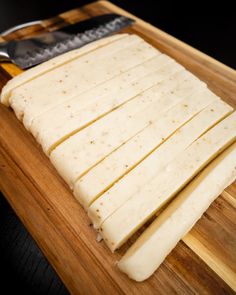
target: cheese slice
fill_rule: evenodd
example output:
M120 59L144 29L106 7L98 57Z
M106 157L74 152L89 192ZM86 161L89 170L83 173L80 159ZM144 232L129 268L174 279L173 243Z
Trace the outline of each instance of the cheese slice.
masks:
M128 275L132 279L138 281L142 281L150 277L180 240L194 225L211 204L222 192L222 191L236 179L236 145L235 143L218 157L193 180L176 198L156 219L131 247L127 251L118 264L119 269Z
M184 87L187 83L188 88L192 90L193 86L190 81L184 82L189 76L187 71L183 71L169 78L169 80L164 81L139 95L134 99L117 109L107 115L69 138L53 150L50 156L52 162L60 174L72 188L74 182L91 168L106 157L110 153L128 140L148 125L158 118L159 115L170 108L182 99L171 92L178 84ZM194 86L197 82L194 80Z
M210 98L206 99L206 96L193 95L184 99L178 104L165 113L155 122L149 126L107 157L77 181L74 187L74 194L78 200L82 203L85 208L88 208L94 200L98 198L97 202L91 208L90 212L99 210L100 219L96 220L95 224L102 222L106 217L102 215L102 210L112 194L110 190L102 196L100 201L99 196L116 182L115 189L120 185L117 182L123 175L128 173L132 168L140 162L152 152L159 147L159 145L182 125L189 120L210 103ZM201 118L200 126L206 127L210 126L229 113L233 109L222 101L218 100L204 110L205 117L210 114L208 122L204 125L205 121ZM134 170L139 170L138 177L139 178L136 182L137 186L143 185L144 180L147 180L150 174L155 176L156 170L160 167L156 164L152 165L152 156L150 156ZM129 181L130 176L136 173L130 172L124 179L131 184L135 183L135 180ZM123 189L115 197L120 200L119 195L122 195L129 190ZM210 108L214 108L214 112L210 112ZM167 159L166 157L161 157L162 160ZM181 147L183 143L181 141ZM100 205L102 202L103 206Z
M87 126L92 122L118 107L136 96L140 93L165 79L170 75L183 68L177 65L174 60L162 54L151 59L108 81L73 99L59 105L33 120L30 130L36 138L38 142L42 145L43 149L46 153L50 153L56 146L70 136Z
M152 216L179 191L206 165L224 149L236 139L236 112L235 112L219 123L193 143L186 149L175 159L164 168L162 173L160 173L141 189L138 193L134 195L122 206L118 209L109 217L105 220L100 229L103 237L109 248L113 251L118 248Z
M9 106L9 99L13 90L22 85L60 66L75 59L101 47L113 42L128 35L126 34L118 34L105 38L104 38L86 45L81 48L70 51L64 54L58 56L32 68L22 73L10 80L8 82L3 88L2 91L0 101L7 106Z
M22 121L28 129L34 117L39 115L59 104L70 99L75 96L94 87L99 84L149 59L160 53L140 38L134 35L131 35L111 43L104 47L102 47L68 63L45 74L12 91L10 99L10 104L19 119L23 119L23 115L27 117Z
M44 108L48 109L66 99L69 99L82 91L83 93L83 89L89 81L88 72L89 67L94 71L94 64L97 59L100 63L96 66L101 70L101 63L104 62L106 55L108 61L119 52L124 50L124 48L134 47L140 43L143 44L142 39L131 36L128 35L111 43L104 47L101 47L84 55L48 72L47 72L12 91L11 95L9 99L10 105L14 110L18 118L22 120L26 109L29 112L34 109L39 114L43 112ZM98 75L101 80L106 79L108 70L105 66L106 70L102 75ZM95 86L93 85L95 81L90 81L90 87Z
M168 163L172 161L175 157L206 131L232 111L232 108L222 101L223 100L216 100L185 124L163 143L142 162L117 182L94 202L89 209L89 216L93 223L95 228L98 228L107 218L127 201L130 197L136 193L147 183L154 177L160 173ZM159 133L163 133L163 138L165 138L165 133L170 129L173 124L163 124L163 122L160 127ZM81 187L77 188L78 184L76 182L75 190L77 198L81 199L78 195L84 187L82 182ZM94 186L87 188L88 192L92 191ZM101 182L103 175L100 176L96 175ZM183 111L179 111L184 120ZM207 95L203 95L201 99L205 99ZM109 177L104 172L105 178ZM85 174L81 179L85 178L87 174ZM96 180L94 184L96 189Z

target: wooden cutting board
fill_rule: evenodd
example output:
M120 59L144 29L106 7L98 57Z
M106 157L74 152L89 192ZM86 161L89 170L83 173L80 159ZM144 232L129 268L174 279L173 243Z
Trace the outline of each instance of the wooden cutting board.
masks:
M193 294L233 294L236 287L236 183L227 188L222 194L211 206L189 234L181 241L151 278L141 284L130 280L117 269L115 263L122 255L124 248L114 254L110 253L103 242L97 243L95 232L92 228L85 212L73 197L67 186L60 177L33 138L16 118L12 111L0 105L0 187L5 196L36 241L67 287L72 294ZM212 90L236 108L236 72L222 64L141 20L136 18L136 24L124 31L138 34L163 52L173 57L193 73L208 84ZM103 0L95 3L67 12L49 20L44 21L43 26L36 26L32 29L25 29L8 37L8 39L21 38L45 29L49 31L63 26L66 22L73 23L92 16L109 12L115 12L126 15L130 14L110 3ZM1 88L12 76L17 75L20 71L17 67L11 64L0 64L0 84Z

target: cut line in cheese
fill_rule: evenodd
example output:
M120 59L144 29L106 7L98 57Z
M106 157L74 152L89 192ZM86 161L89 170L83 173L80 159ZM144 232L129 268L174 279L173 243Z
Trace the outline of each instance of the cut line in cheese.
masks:
M231 108L208 89L206 85L171 58L157 50L137 35L122 34L99 40L81 48L62 55L29 70L8 82L1 93L0 102L12 108L18 118L34 136L59 173L69 185L77 199L85 208L100 236L113 252L120 247L145 224L153 220L154 215L160 214L123 257L118 265L121 270L137 281L141 281L149 277L162 262L174 246L193 225L203 212L222 190L236 178L236 113ZM200 172L208 164L204 171Z
M161 53L149 45L140 38L132 36L128 36L98 49L97 50L87 54L64 65L29 82L23 86L14 90L10 98L10 104L19 119L23 120L24 125L28 129L33 119L59 104L72 98L112 78L142 62Z
M120 207L133 195L139 191L142 187L163 170L166 165L198 138L202 135L219 121L232 112L232 108L220 99L216 99L216 100L191 119L179 129L170 137L159 146L144 160L117 182L91 205L89 211L89 216L93 223L95 228L97 228L114 212ZM89 187L86 187L86 192L93 192L100 184L103 180L104 177L109 179L111 177L104 172L100 177L97 173L96 175L98 184L95 180L89 179L94 184ZM164 121L161 123L160 128L166 126L162 129L168 132L168 130L172 126ZM78 191L76 197L78 197L80 190L84 188L82 183L80 188L78 183L75 187ZM202 99L204 100L208 96L203 94ZM85 186L86 184L86 173L81 179L85 178ZM184 113L179 115L184 118ZM197 94L195 98L193 95L193 101L195 101ZM84 195L80 195L79 200ZM209 91L208 95L212 95ZM92 169L88 174L94 170ZM171 110L169 112L171 116Z
M86 54L89 52L93 51L100 47L104 46L117 40L125 37L128 34L117 34L88 44L78 49L73 50L64 54L58 56L34 67L27 70L27 71L23 72L9 81L3 88L1 94L0 100L4 105L9 106L9 100L12 91L18 87L23 85L28 82L54 69L63 65L68 62L69 62Z
M137 96L136 98L110 113L96 122L72 136L53 150L50 156L52 162L60 174L72 188L75 181L100 161L117 148L139 132L159 117L162 112L166 111L183 99L171 92L177 86L189 88L192 92L193 85L189 80L185 81L189 76L187 71L181 71L173 76ZM197 82L194 80L194 86Z
M167 112L160 116L160 118L126 143L103 160L77 181L74 187L74 193L76 197L83 205L86 208L111 186L116 182L116 188L118 184L117 181L130 171L135 166L156 149L174 132L209 104L210 106L205 110L206 116L210 115L208 110L209 107L215 109L209 117L210 124L213 124L229 113L233 109L222 101L217 99L217 101L211 104L207 96L194 94L193 97L189 96ZM100 219L95 223L103 221L102 211L110 197L111 191L107 194L97 200L97 207L94 203L93 209L96 211L98 208ZM154 164L149 166L146 172L153 175L154 171L158 169L158 165ZM136 181L139 186L143 184L142 178ZM123 195L126 189L122 189L118 194ZM200 126L203 126L205 122L201 118ZM148 179L148 175L143 175L143 179ZM147 162L151 164L152 156ZM103 206L99 205L102 201ZM166 157L161 159L167 159ZM140 167L136 169L140 170Z
M101 47L84 55L77 59L72 60L61 66L34 79L12 91L12 93L9 99L10 105L14 110L18 119L22 120L25 112L27 112L28 120L30 120L30 112L36 112L38 116L44 111L54 106L63 101L67 100L80 93L88 89L105 80L110 76L116 75L116 73L113 74L109 69L108 64L112 62L119 66L120 62L113 61L113 57L124 58L125 49L129 49L127 54L133 53L135 54L134 48L138 48L147 45L139 38L128 35L103 47ZM104 68L103 75L98 75L102 67L104 63ZM25 122L25 126L27 129L30 122ZM115 65L115 72L120 72ZM157 52L153 48L153 55ZM94 76L91 80L90 72ZM96 72L97 78L95 75Z
M34 119L30 128L31 132L42 146L44 151L49 154L54 148L68 137L76 133L82 129L108 113L134 98L140 93L167 78L172 74L182 69L182 67L177 65L174 60L162 54L143 63L116 77L69 101L59 105L42 115Z
M129 249L119 262L118 265L119 269L128 275L132 279L138 281L142 281L150 277L180 240L194 225L211 204L220 194L228 186L236 179L236 144L233 144L198 175L155 220Z
M236 112L235 112L215 126L193 143L180 154L170 163L154 178L134 195L130 197L128 201L105 220L101 227L101 233L109 248L113 251L118 248L166 203L172 199L195 175L224 149L232 143L236 138Z
M81 76L80 78L77 72L77 80L73 94L68 92L68 90L63 90L66 91L66 98L61 101L67 101L73 97L77 96L82 93L89 90L98 85L100 85L106 81L118 76L122 73L146 61L155 56L161 55L161 53L144 42L140 42L128 47L125 47L116 53L114 54L108 53L101 59L95 58L85 70L81 69ZM24 125L29 128L34 118L44 113L54 107L55 105L48 107L39 114L39 108L42 104L39 105L37 104L33 107L31 103L30 106L25 109L23 120ZM113 48L116 50L118 48ZM53 95L57 96L56 94ZM78 101L79 104L79 98Z

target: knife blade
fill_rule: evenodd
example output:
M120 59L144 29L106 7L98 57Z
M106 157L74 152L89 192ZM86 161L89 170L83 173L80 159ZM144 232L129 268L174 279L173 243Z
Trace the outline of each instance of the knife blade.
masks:
M116 14L104 14L66 27L60 30L42 34L28 39L17 41L13 41L0 43L0 62L9 61L13 62L21 68L26 69L33 66L48 60L56 56L66 52L83 46L89 43L110 35L119 31L133 24L134 20L124 16Z

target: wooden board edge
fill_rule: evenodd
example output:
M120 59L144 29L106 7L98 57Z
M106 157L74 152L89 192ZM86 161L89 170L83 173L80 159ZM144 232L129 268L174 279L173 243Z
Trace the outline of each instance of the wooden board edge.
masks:
M6 72L6 74L11 76L11 78L12 78L18 75L23 72L18 66L12 63L8 63L8 62L6 63L0 63L0 67Z
M96 270L97 264L96 259L92 256L88 255L88 249L81 243L80 251L75 251L72 245L73 235L68 229L69 239L65 239L63 231L60 227L53 223L52 215L55 215L54 208L48 203L46 207L42 208L42 206L37 200L37 196L40 192L33 184L24 172L11 157L6 152L4 148L0 144L0 189L21 221L29 231L35 241L57 273L65 285L72 294L94 294L94 295L114 293L117 294L124 294L115 281L111 281L108 273L102 272L97 277L95 272L93 276L87 270L87 263L84 263L83 258L85 256L90 260L89 265ZM15 198L21 198L21 202L16 202ZM81 261L81 263L74 264L73 261ZM10 185L16 181L19 185ZM107 282L109 286L103 283ZM37 219L33 218L37 215ZM47 236L44 235L47 231ZM106 293L105 290L109 291Z
M147 26L148 30L150 25L156 32L156 30L161 32L163 33L165 38L173 38L175 42L177 41L182 43L181 47L182 46L185 45L191 49L192 50L190 51L195 50L199 53L204 55L208 58L212 59L214 61L218 64L218 63L223 66L229 69L234 71L234 76L236 72L232 69L219 62L212 58L199 51L184 43L165 33L149 24L131 15L130 16L137 19L137 21L144 23L142 26L145 24L149 26L148 27ZM14 73L15 69L17 71L18 68L15 65L11 64L5 64L6 66L6 72L13 76L15 75ZM115 5L110 3L111 2L105 1L97 1L102 4L103 6L105 2L106 3L115 7L115 8L109 8L114 10L116 8L121 9ZM221 68L221 71L225 71L225 69L223 68ZM10 70L8 70L8 66L7 65L11 66L10 67ZM125 10L124 13L121 14L123 14L127 13L128 14ZM221 72L219 71L218 71L219 73ZM123 11L122 8L121 10ZM211 62L210 60L209 62Z
M226 74L228 79L236 83L236 70L226 65L195 48L178 39L163 31L154 26L147 22L146 22L130 13L114 4L106 0L99 0L98 3L103 6L110 10L115 11L120 14L130 17L136 20L137 24L141 25L144 28L155 33L156 35L169 41L169 43L175 47L181 48L187 55L194 56L196 60L203 61L205 65L213 67L215 71L222 75L222 73Z

